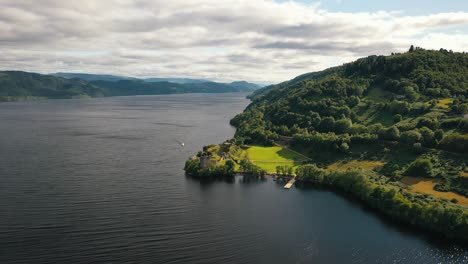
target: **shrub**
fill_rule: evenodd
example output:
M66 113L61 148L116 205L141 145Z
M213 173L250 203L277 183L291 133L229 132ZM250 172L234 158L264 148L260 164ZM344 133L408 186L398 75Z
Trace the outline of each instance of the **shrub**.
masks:
M422 139L422 134L415 130L411 130L409 131L403 132L401 135L401 140L406 143L411 145L415 143L420 142Z
M393 116L393 119L394 123L398 123L398 122L402 121L402 115L398 114L397 114Z
M459 122L458 127L458 129L463 132L467 132L468 134L468 119L463 119Z
M406 171L406 175L413 176L431 177L432 175L433 164L432 163L429 159L417 159L411 163Z
M450 135L448 135L443 138L439 144L440 148L445 150L457 152L466 152L468 149L468 135L454 134Z
M413 149L418 152L420 152L422 150L422 146L421 143L414 143L413 145Z

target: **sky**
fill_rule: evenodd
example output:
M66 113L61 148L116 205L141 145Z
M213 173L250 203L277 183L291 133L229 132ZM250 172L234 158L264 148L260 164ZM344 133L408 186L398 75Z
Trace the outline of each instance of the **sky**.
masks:
M199 78L225 82L239 80L268 83L275 83L290 79L301 74L325 69L371 55L387 55L393 52L403 52L413 45L429 49L451 49L455 51L468 51L468 0L395 0L391 1L375 0L300 0L293 1L273 0L84 0L76 1L50 0L0 0L0 70L20 70L43 73L64 72L77 72L144 77L176 77Z

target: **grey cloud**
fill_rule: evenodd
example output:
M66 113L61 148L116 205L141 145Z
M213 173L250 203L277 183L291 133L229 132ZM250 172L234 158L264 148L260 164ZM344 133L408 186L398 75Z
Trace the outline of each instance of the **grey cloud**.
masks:
M394 49L401 48L397 44L389 42L377 42L370 44L351 43L337 42L323 42L319 43L291 41L287 42L283 41L277 41L264 44L260 44L255 46L256 48L265 49L279 49L302 50L306 50L310 52L316 52L322 54L334 54L338 55L345 52L349 53L358 54L369 54L372 52L378 52L396 50Z
M64 1L60 0L0 0L0 52L2 69L19 69L42 72L79 71L139 76L198 77L225 81L239 79L273 81L282 81L308 71L318 70L371 54L384 54L405 49L410 44L423 43L428 48L439 48L440 42L447 48L457 50L465 48L468 41L468 35L432 34L431 30L455 26L468 26L468 14L464 12L411 17L393 13L334 13L311 6L291 2L218 0L99 0ZM106 51L94 55L92 51ZM451 42L444 40L451 37Z

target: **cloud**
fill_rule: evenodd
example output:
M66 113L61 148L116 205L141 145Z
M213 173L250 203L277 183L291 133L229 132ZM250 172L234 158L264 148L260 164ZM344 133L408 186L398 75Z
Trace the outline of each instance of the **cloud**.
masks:
M277 82L292 78L302 73L319 70L372 54L386 54L403 51L413 44L427 48L445 48L461 51L468 46L468 12L462 12L407 16L392 12L354 13L331 12L323 9L317 4L305 4L292 1L278 2L267 0L194 0L190 1L180 0L99 0L64 1L60 0L0 0L0 45L1 69L17 69L47 73L61 71L104 73L148 77L182 77L205 78L223 81L241 80Z

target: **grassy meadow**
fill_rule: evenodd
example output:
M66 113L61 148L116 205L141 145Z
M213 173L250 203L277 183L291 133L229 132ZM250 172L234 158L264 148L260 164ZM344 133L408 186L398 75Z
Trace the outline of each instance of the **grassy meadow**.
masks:
M259 146L250 146L246 148L246 150L248 159L256 165L266 170L267 172L272 173L276 172L276 167L284 165L291 166L295 168L307 159L301 155L294 152L286 148L278 146L267 147Z
M381 161L361 160L353 160L349 162L338 162L334 163L327 167L327 170L332 171L337 170L346 171L344 170L359 168L365 170L372 170L377 169L382 167L386 164L385 163Z
M442 192L434 190L434 186L439 183L440 179L434 179L418 177L405 177L400 181L406 184L411 186L413 191L432 195L436 197L448 199L449 200L454 199L458 200L458 203L465 206L468 206L468 198L462 195L457 194L453 192Z

